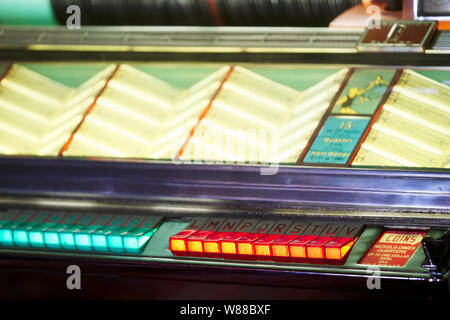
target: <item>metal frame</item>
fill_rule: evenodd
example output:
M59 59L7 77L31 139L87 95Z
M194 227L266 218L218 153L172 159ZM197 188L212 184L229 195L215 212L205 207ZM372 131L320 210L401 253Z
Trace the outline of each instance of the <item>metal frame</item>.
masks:
M133 162L111 161L93 161L70 159L14 158L0 158L0 195L47 196L68 198L73 197L94 197L106 199L124 199L129 198L147 201L167 201L171 199L186 202L219 202L224 203L245 202L246 205L265 206L281 208L329 207L336 208L355 208L359 210L381 210L438 213L437 218L450 212L450 181L448 171L436 172L419 171L305 167L295 166L280 166L277 173L273 175L261 175L261 166L175 164L171 162L137 161Z
M171 27L163 26L141 27L83 27L79 30L68 30L65 26L45 27L35 27L20 26L10 27L0 26L0 49L23 49L31 51L64 51L87 52L91 51L118 52L172 52L195 53L306 53L356 53L358 42L366 29L339 29L317 28L277 27ZM441 50L450 49L450 44L444 48L431 46L427 49L432 53ZM437 42L441 38L445 38L450 32L443 31L436 36Z
M32 51L50 50L71 51L92 51L99 50L103 51L136 52L282 52L323 52L327 53L338 52L344 53L356 52L356 44L363 29L347 30L333 30L332 32L327 28L259 27L173 27L167 26L145 27L84 27L80 30L69 30L63 26L55 27L0 27L0 48L5 49L25 48Z

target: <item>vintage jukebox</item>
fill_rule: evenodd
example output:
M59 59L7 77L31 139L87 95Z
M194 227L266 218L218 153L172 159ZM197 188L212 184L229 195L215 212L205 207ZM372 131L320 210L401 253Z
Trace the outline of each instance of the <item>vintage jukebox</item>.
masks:
M450 71L449 66L450 34L445 28L446 8L417 1L408 20L397 19L381 20L378 28L329 28L303 26L321 20L305 13L327 8L331 18L359 1L186 1L192 6L170 11L169 4L182 6L179 1L149 1L154 24L177 24L173 26L128 27L106 26L111 19L121 25L146 21L139 8L126 1L94 11L94 1L71 1L81 9L81 27L35 25L49 19L63 23L70 14L64 11L69 1L37 1L28 8L35 16L34 26L11 26L12 9L4 5L0 38L0 280L4 285L3 297L64 297L186 299L334 299L403 297L428 299L448 297L450 252ZM83 288L79 293L66 289L68 265L81 269ZM291 10L301 12L303 25L288 14Z

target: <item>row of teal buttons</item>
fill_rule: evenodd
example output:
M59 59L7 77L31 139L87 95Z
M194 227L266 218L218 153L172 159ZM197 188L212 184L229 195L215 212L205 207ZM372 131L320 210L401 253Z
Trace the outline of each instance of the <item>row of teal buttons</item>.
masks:
M26 215L22 215L15 220L0 220L0 244L3 246L10 246L44 248L74 250L92 251L109 252L121 252L136 253L140 252L144 245L151 237L156 230L155 228L135 228L130 226L124 227L114 225L119 225L123 221L123 217L118 218L116 223L113 221L107 226L100 224L87 225L67 224L48 222L49 219L41 219L47 222L41 223L35 221L31 222L27 221ZM60 220L55 218L55 221Z

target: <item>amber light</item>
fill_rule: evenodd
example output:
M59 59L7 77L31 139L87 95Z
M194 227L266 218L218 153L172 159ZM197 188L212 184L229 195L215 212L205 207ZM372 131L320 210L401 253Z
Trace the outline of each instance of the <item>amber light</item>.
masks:
M290 242L289 243L289 250L290 256L293 261L298 261L303 262L306 257L306 244L316 238L317 238L317 236L309 235L302 235L304 236L299 236L295 239Z
M188 248L186 239L190 236L194 234L198 230L184 230L170 237L169 242L169 248L174 255L187 255Z
M254 242L264 236L265 236L265 234L255 233L249 233L238 239L237 248L238 246L238 255L239 253L241 259L252 260L256 259L255 258L255 253Z
M307 235L296 235L290 234L286 235L239 232L220 232L205 230L198 230L186 229L169 238L169 247L174 255L183 256L192 256L218 258L246 260L260 260L267 261L288 262L343 265L352 247L357 239L350 237L338 237Z
M222 255L227 258L236 258L237 254L237 240L242 237L246 235L248 233L236 232L231 232L227 234L227 235L220 239L220 247Z
M289 261L290 256L289 243L294 240L298 238L300 236L294 235L285 235L273 241L271 245L273 260L276 261L286 262Z
M333 260L341 260L345 258L345 257L356 241L357 240L352 238L346 237L338 237L340 238L336 238L324 245L325 251L325 255L326 259Z
M306 244L306 250L307 258L310 259L323 259L325 258L325 254L324 245L329 242L333 239L336 239L333 237L317 237L311 241Z
M170 250L173 251L179 252L183 252L187 251L186 249L186 245L184 240L175 239L171 239L170 242Z
M220 240L228 234L227 232L213 232L202 240L204 249L204 255L207 257L217 258L221 256L221 251Z
M255 245L255 252L257 256L271 256L270 245L266 244L267 245Z
M202 243L201 241L188 241L188 251L190 252L194 252L199 253L203 252L203 248Z
M289 257L289 253L288 246L284 245L272 245L272 248L273 256L284 257Z
M231 242L223 241L225 242L221 242L221 250L223 254L237 254L236 246L235 242Z
M205 242L204 245L204 249L205 253L209 253L218 254L220 253L220 250L219 243L215 242Z
M202 240L206 238L208 236L214 233L214 231L207 231L201 230L196 232L190 236L186 239L187 243L188 249L189 254L195 256L203 256L204 249Z
M272 254L271 247L271 243L275 240L281 237L281 235L276 235L270 234L262 237L254 242L255 254L257 259L260 260L272 260L271 258Z
M255 253L255 252L251 243L238 243L238 253L241 255L254 255Z

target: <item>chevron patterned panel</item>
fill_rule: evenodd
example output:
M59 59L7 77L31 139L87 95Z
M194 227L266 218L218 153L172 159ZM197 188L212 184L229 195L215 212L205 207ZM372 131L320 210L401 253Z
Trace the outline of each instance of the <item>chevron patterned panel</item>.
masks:
M0 154L56 156L68 141L64 156L79 157L110 157L170 160L179 155L182 161L201 163L205 161L236 163L295 163L328 107L348 71L342 68L305 90L297 90L242 67L223 66L217 69L212 68L210 74L188 88L179 88L131 65L110 65L77 88L68 87L15 63L0 84ZM448 85L438 82L411 70L404 70L352 165L379 166L450 167L450 90ZM86 112L93 105L91 112Z
M95 105L77 129L64 152L64 156L79 157L106 157L161 159L174 159L184 144L188 142L180 160L197 161L209 160L239 162L280 162L295 163L334 95L348 70L344 68L304 91L296 90L241 67L234 68L229 78L220 86L232 66L224 66L187 89L181 89L124 63L115 71L116 65L111 65L87 81L78 88L69 88L19 65L14 65L0 86L0 107L4 114L1 119L0 152L4 154L57 155L94 101ZM222 144L208 140L209 134L231 142ZM211 108L204 118L198 118L213 99ZM200 124L191 138L192 128Z
M405 70L383 108L381 113L353 162L353 165L373 165L419 167L439 167L450 168L450 87L419 74L411 70Z
M339 71L305 91L298 91L263 77L244 68L236 67L218 95L214 101L211 109L207 114L194 134L181 158L183 160L205 160L235 162L260 163L295 162L308 141L315 128L329 105L347 71L343 70Z
M78 88L74 89L67 87L19 65L13 65L1 83L0 90L0 152L4 154L18 154L56 156L77 125L102 86L112 67L107 68Z
M202 111L219 85L220 80L226 69L221 69L201 81L188 90L181 90L150 75L127 65L122 65L109 83L106 89L98 100L96 105L76 134L65 156L83 156L172 159L176 154Z
M244 68L236 67L222 87L218 96L214 100L211 108L192 138L188 140L187 148L179 159L200 162L207 160L242 162L254 161L261 162L275 161L294 162L309 138L345 75L346 69L338 72L306 91L298 91L263 77ZM98 100L95 107L75 135L69 148L63 155L68 156L86 156L161 159L173 159L184 144L205 108L218 90L230 66L222 67L186 90L182 90L148 74L138 70L129 65L121 65ZM258 144L254 153L263 155L251 158L247 155L243 157L234 150L225 150L226 146L215 143L209 144L204 141L206 128L211 133L228 140L239 141L244 147L255 146L255 134L262 129L275 133L283 139L275 143L280 144L283 151L265 155L270 147L265 140Z

